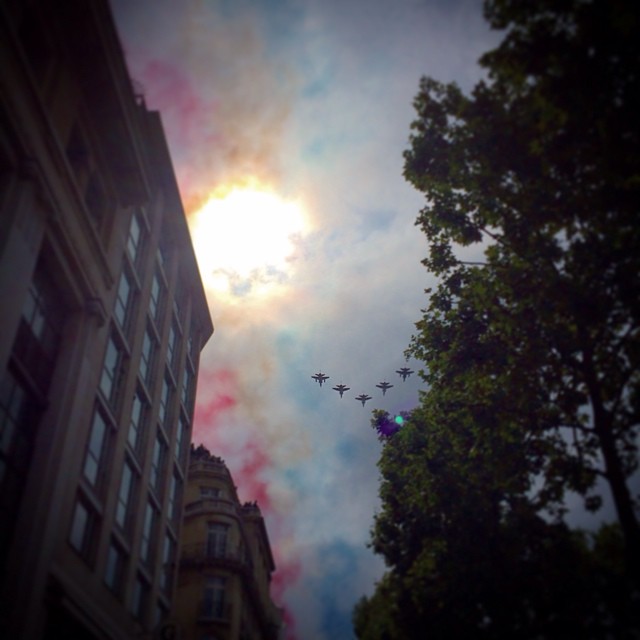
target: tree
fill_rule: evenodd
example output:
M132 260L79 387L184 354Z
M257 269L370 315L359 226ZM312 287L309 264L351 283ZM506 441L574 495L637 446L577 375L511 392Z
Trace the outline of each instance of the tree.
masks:
M640 110L640 14L635 3L604 0L549 0L533 3L496 0L485 3L485 13L493 27L507 30L501 46L480 58L489 75L467 97L456 87L423 78L415 104L417 114L405 159L405 177L427 197L418 219L430 245L424 264L440 278L408 351L425 362L427 383L465 407L511 415L508 424L519 427L519 447L534 446L540 456L537 480L542 480L541 501L560 502L567 487L584 495L587 508L597 508L601 497L592 492L599 477L609 484L624 537L628 561L636 583L640 583L640 526L629 480L637 469L637 439L640 420L640 166L638 114ZM472 264L461 259L475 248L484 258Z
M382 508L372 530L372 548L384 557L389 570L371 598L364 598L353 613L357 635L369 639L428 637L441 638L636 637L640 629L634 604L640 587L640 530L632 480L637 479L640 418L640 124L640 9L632 2L610 0L488 0L484 12L493 27L506 31L502 43L480 59L488 74L467 96L456 85L423 78L414 104L417 112L405 158L405 178L426 195L417 223L426 235L429 250L423 264L439 278L407 353L424 363L425 388L417 408L400 430L380 431L385 415L373 418L384 443L380 461ZM599 509L603 484L609 486L619 522L594 535L574 531L565 523L567 490L583 495L585 509Z
M372 545L390 567L370 598L363 598L354 609L354 628L358 638L365 640L472 638L486 640L582 637L591 639L632 638L639 628L624 579L624 564L616 554L622 547L618 528L609 527L595 538L569 529L564 523L544 520L527 494L527 470L520 465L522 457L508 455L514 443L466 418L464 410L443 410L440 404L423 403L396 433L386 437L380 462L382 510L375 518ZM386 418L378 414L373 421L374 425Z

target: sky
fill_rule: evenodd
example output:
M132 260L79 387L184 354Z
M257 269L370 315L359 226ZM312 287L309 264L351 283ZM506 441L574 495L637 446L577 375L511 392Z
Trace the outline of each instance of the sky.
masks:
M371 594L385 567L367 546L378 501L380 443L369 423L374 407L396 413L416 406L421 382L416 372L403 382L395 370L407 365L417 372L421 363L405 360L404 352L427 301L425 289L435 284L420 262L426 255L426 241L414 222L424 200L401 176L413 113L412 102L422 75L455 82L468 91L482 74L476 59L499 41L483 21L480 1L465 0L182 0L111 0L114 15L136 90L143 92L148 107L161 113L216 331L201 355L193 439L227 462L242 501L259 501L277 566L271 596L285 611L287 640L348 640L354 637L350 618L357 599ZM310 377L320 370L331 377L322 387ZM342 397L332 388L341 382L351 388ZM384 380L393 385L384 396L376 385ZM364 406L354 398L362 392L373 398Z

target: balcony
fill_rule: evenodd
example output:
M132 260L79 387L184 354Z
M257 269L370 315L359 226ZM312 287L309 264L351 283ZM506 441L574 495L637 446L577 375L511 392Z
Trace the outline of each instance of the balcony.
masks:
M250 558L242 551L238 548L227 548L223 550L213 548L205 543L196 543L187 545L182 548L180 564L182 569L192 568L201 569L207 567L223 568L237 573L241 573L248 577L252 576L252 563Z
M190 473L194 475L198 473L205 475L216 475L221 476L226 479L230 478L229 472L224 462L220 460L211 459L213 460L195 459L191 458L190 465Z
M190 502L185 505L185 517L189 517L205 513L209 514L214 513L221 513L236 516L239 507L233 502L226 499L218 498L212 498L204 497L197 500Z

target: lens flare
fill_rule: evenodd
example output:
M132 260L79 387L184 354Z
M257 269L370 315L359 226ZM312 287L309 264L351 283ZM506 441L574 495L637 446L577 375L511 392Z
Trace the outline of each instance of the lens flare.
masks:
M307 230L307 222L303 207L299 201L284 199L273 190L255 181L216 189L201 209L190 216L189 221L194 247L205 287L234 297L268 293L290 278L298 242Z

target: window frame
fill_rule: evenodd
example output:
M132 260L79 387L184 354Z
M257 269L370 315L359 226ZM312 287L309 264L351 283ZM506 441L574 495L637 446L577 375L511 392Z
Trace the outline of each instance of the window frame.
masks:
M67 539L70 545L78 555L84 559L87 563L92 564L94 560L97 547L97 542L99 534L100 520L98 513L82 495L77 495L72 512ZM86 515L85 523L81 525L81 530L77 540L74 532L77 528L78 509L83 509Z
M100 493L104 490L108 473L109 461L114 431L114 427L107 413L102 407L98 401L94 405L90 427L86 444L84 458L82 468L82 476L87 483L92 487L95 492ZM103 426L103 431L97 451L93 450L94 439L97 420L99 420ZM95 470L90 474L87 469L90 463Z
M128 353L126 348L121 340L115 327L111 327L105 348L98 387L102 396L114 412L118 409L122 393L123 383L126 376L126 365L128 358ZM112 346L115 351L115 359L112 365L107 363L112 359L110 352ZM104 388L106 385L105 380L108 380L108 390Z

